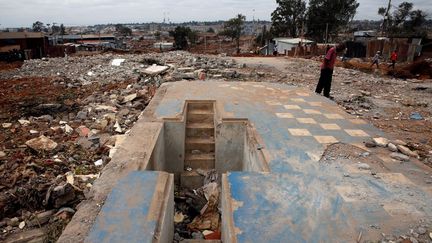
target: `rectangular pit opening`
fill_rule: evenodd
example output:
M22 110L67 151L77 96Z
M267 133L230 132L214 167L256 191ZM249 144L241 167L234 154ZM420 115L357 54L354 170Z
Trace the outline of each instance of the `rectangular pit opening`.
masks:
M165 171L175 175L174 209L174 227L173 242L188 242L187 239L216 240L221 238L223 212L219 211L221 188L221 174L233 171L268 171L268 167L266 162L256 133L247 119L224 119L218 116L215 101L186 101L181 119L165 119L164 128L159 137L153 150L148 170Z

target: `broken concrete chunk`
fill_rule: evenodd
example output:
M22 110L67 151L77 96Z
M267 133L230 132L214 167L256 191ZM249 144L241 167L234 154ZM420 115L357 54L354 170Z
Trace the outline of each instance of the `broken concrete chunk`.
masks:
M79 135L79 136L83 137L87 137L90 132L90 129L85 126L81 125L83 126L79 126L76 130L76 131Z
M63 129L66 134L72 134L74 130L73 130L72 126L71 128L68 124L66 124Z
M374 141L370 139L370 140L364 142L365 146L368 148L373 148L377 146L375 142Z
M118 121L117 120L114 126L116 132L121 133L122 133L122 129Z
M396 145L400 145L407 146L407 143L401 140L394 140L392 143Z
M371 170L371 168L368 164L364 163L359 163L357 167L359 168L357 169L364 170Z
M6 129L12 127L12 123L4 123L3 122L2 127Z
M27 120L18 120L19 123L23 126L28 126L31 122Z
M125 103L130 102L136 99L137 98L137 94L135 93L130 95L129 95L125 97L124 96L123 103Z
M427 230L423 227L418 227L416 231L417 231L418 234L422 235L427 233Z
M167 71L170 68L167 66L160 66L155 64L151 66L144 70L144 73L150 75L158 75L163 73Z
M74 183L74 176L72 172L68 172L64 175L66 175L66 180L68 183L73 185Z
M83 120L87 119L87 117L88 113L85 111L79 111L77 114L75 119L79 120Z
M400 152L405 155L416 158L418 157L418 154L417 153L412 151L407 147L402 145L398 145L397 147Z
M43 135L40 136L40 137L32 139L26 142L25 144L29 147L39 152L42 151L50 151L54 150L57 146L58 144L52 140L48 138Z
M387 147L388 143L389 145L389 140L385 138L381 137L377 138L373 138L374 143L378 146L381 147Z
M398 150L397 146L392 143L389 143L388 145L388 149L392 152L398 152Z
M102 166L103 165L103 161L101 158L99 161L98 159L95 163L94 161L95 166Z
M2 151L0 151L0 158L6 157L6 153Z
M121 66L121 64L126 60L124 59L113 59L111 63L112 66Z
M18 228L20 229L24 229L25 225L26 225L25 221L23 221L19 223Z
M410 160L409 157L403 154L399 153L393 153L389 156L392 158L400 161L404 161L405 162Z
M19 218L15 217L7 221L7 225L10 226L15 227L19 225Z
M103 105L99 105L95 107L95 110L98 111L109 111L116 112L117 110L117 108L112 106Z

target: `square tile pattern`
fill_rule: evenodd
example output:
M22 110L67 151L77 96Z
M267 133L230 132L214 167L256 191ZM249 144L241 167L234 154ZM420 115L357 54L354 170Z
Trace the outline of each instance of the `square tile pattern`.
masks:
M288 131L292 134L290 135L297 136L312 136L312 134L308 131L310 130L304 129L288 129Z
M356 125L367 124L364 120L358 119L351 119L340 114L330 112L323 109L323 102L309 102L302 98L291 98L285 105L277 101L267 101L267 104L274 106L283 106L287 111L291 111L292 113L283 112L281 113L275 113L278 118L283 119L291 119L296 121L300 124L298 128L293 127L288 129L289 134L294 137L309 137L320 144L333 144L344 140L344 135L349 140L352 140L348 137L362 139L370 136L368 133L360 129L351 129ZM307 99L308 96L302 93L297 93L298 96L304 97ZM304 114L300 116L299 112ZM303 127L307 125L307 129Z
M296 119L299 123L306 124L317 124L317 122L312 118L296 118Z
M294 118L294 116L292 114L288 113L276 113L276 116L280 118Z
M307 114L322 114L320 111L312 109L304 109L303 111Z
M345 129L345 132L349 134L350 136L357 137L369 137L369 135L365 132L363 130L351 129Z
M284 108L288 110L302 110L300 106L296 105L285 105Z
M339 125L331 123L323 123L319 125L325 130L341 130L341 127Z

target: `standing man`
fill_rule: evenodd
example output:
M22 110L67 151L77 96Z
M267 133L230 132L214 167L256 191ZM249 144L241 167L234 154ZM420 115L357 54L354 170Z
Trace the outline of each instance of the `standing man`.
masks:
M317 86L315 92L319 94L324 90L324 96L331 99L330 93L332 80L333 72L337 56L337 52L338 53L342 52L345 48L345 44L341 43L334 47L330 48L327 52L323 62L321 66L321 73L319 81Z
M391 58L391 64L387 67L392 67L393 71L395 69L395 65L398 58L398 55L396 50L394 50L391 54L390 60Z

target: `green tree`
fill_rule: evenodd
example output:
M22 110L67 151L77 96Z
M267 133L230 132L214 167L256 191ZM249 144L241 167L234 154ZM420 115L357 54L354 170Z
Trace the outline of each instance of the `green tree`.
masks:
M128 27L125 26L121 24L118 24L116 25L115 26L116 31L119 35L124 36L131 36L132 34L132 30Z
M43 23L39 21L35 21L37 22L33 23L32 28L34 32L42 32L45 27Z
M192 31L189 27L177 26L174 31L171 31L169 32L170 36L174 37L175 44L175 48L178 50L186 50L189 46L188 40L187 40L190 35Z
M337 35L337 34L341 28L346 27L349 22L353 19L359 6L356 0L309 0L309 7L307 13L307 33L309 36L317 41L323 41L327 38L326 34L326 30L329 35Z
M221 35L227 36L231 38L236 41L236 46L238 55L240 52L240 39L244 26L244 25L246 18L243 14L238 14L236 18L233 18L224 23L224 29L221 33Z
M305 19L306 9L306 2L303 0L276 0L278 6L272 14L272 31L275 36L285 36L298 37Z
M52 32L52 34L58 34L62 31L61 30L60 26L58 26L54 23L51 28Z
M207 31L207 33L215 33L215 31L211 26Z
M198 32L193 30L190 30L188 34L188 39L191 44L196 44L196 43L198 39Z
M424 11L420 10L414 10L414 4L410 2L402 2L393 12L392 14L388 14L390 9L382 7L378 9L378 14L383 15L385 18L384 25L385 29L390 36L413 36L426 35L426 31L423 27L426 22L427 15Z
M255 43L261 47L266 45L266 41L272 39L273 37L272 32L267 30L267 26L265 25L264 24L262 32L258 34L258 35L255 40Z
M65 35L66 33L65 27L62 23L60 26L60 35Z

